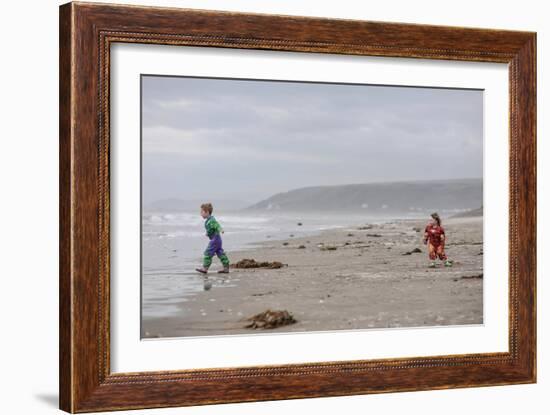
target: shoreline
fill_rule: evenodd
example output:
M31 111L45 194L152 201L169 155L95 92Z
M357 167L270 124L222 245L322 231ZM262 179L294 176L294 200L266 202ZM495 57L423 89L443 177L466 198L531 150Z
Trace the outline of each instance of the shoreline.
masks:
M424 327L483 323L482 289L483 285L482 218L449 218L444 224L448 236L447 253L456 262L452 268L427 269L428 261L425 247L421 241L425 221L402 219L362 227L353 225L344 228L325 230L315 235L258 241L242 251L227 251L232 264L244 258L252 258L259 261L279 261L289 266L278 269L231 269L230 275L216 274L219 265L216 259L208 276L213 288L173 301L178 309L177 315L142 319L142 338L151 338L321 331L399 327ZM245 329L246 319L268 309L289 311L297 320L295 324L269 329ZM409 253L415 248L421 249L422 253Z

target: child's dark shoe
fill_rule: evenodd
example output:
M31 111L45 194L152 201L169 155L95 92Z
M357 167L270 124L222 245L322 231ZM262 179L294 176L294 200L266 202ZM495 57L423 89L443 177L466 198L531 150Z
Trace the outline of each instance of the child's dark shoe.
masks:
M223 274L228 274L229 272L229 267L224 267L223 269L218 271L218 273Z
M203 267L199 268L196 268L196 271L202 274L206 274L208 273L208 269Z

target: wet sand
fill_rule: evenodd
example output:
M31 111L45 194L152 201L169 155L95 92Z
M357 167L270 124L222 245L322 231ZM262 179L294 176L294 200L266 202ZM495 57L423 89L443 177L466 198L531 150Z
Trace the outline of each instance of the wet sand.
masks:
M216 258L208 276L213 288L182 299L177 305L182 315L145 319L142 323L142 337L147 338L294 332L329 330L483 324L482 288L483 284L482 217L447 219L444 223L448 241L445 251L454 262L454 267L446 268L441 262L436 269L430 269L425 245L421 244L425 221L396 221L383 224L324 231L315 236L282 240L266 240L245 251L227 252L233 264L242 258L251 258L261 261L279 261L287 265L279 269L232 269L230 274L217 274L220 264ZM272 329L246 329L246 319L267 309L288 310L298 322L294 324ZM423 252L403 255L418 247Z

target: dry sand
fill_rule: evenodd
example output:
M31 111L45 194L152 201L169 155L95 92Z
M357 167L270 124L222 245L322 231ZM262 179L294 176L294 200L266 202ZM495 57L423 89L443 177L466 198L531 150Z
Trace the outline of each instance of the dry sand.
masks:
M230 274L215 274L219 264L215 262L208 277L212 284L211 289L186 298L178 305L182 316L147 319L142 322L142 336L147 338L293 332L328 330L479 324L483 323L482 289L483 283L482 218L471 218L449 219L444 223L448 241L446 248L447 254L455 261L453 267L447 269L440 263L436 269L428 268L429 261L422 239L425 222L413 221L398 221L375 225L368 229L351 228L325 231L315 236L263 242L248 250L228 253L233 263L245 257L263 261L280 261L288 265L280 269L232 269ZM267 309L288 310L298 322L294 324L272 329L245 329L246 319ZM422 253L403 254L419 247ZM323 246L335 246L336 250L325 250Z

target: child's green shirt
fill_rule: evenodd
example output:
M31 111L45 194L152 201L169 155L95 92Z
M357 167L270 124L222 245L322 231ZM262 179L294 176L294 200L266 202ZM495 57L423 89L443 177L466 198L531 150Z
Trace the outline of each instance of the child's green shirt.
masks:
M206 219L205 223L205 227L207 236L211 239L212 238L216 235L218 235L222 232L222 228L220 224L217 221L214 216L210 216Z

